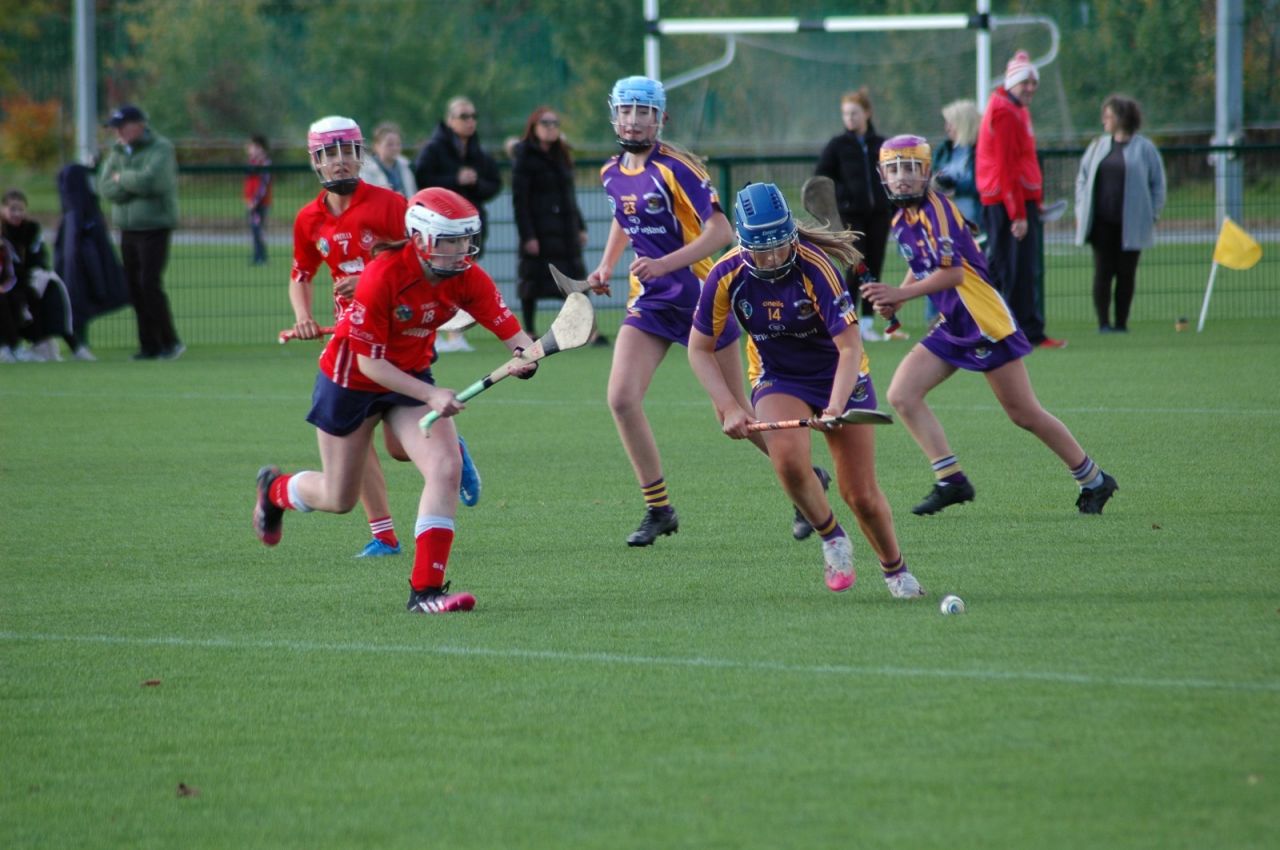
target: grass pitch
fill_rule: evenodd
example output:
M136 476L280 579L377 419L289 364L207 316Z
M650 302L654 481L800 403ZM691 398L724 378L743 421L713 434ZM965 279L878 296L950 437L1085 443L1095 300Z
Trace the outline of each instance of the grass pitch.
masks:
M1072 347L1028 359L1038 394L1122 486L1102 517L1076 515L1074 482L1048 450L1005 420L981 378L962 374L935 393L936 407L979 498L926 519L908 513L932 483L928 465L901 426L878 429L878 466L907 558L930 594L914 604L890 599L866 543L855 536L860 582L844 595L823 588L819 544L789 539L790 508L761 456L722 437L680 351L660 370L648 402L682 529L644 551L622 544L641 516L641 502L603 400L610 351L589 348L550 359L533 382L505 382L472 402L458 420L485 478L480 505L460 510L450 578L480 600L472 614L414 618L403 611L410 557L354 560L368 535L362 516L287 515L282 545L265 550L249 529L254 471L268 461L292 469L317 467L314 431L304 422L317 349L304 345L193 349L178 363L129 363L123 351L106 351L102 362L0 366L1 694L0 846L173 848L1142 847L1272 847L1280 805L1280 628L1276 530L1280 352L1271 322L1216 323L1204 334L1174 334L1163 319L1116 338L1056 323ZM473 331L479 353L445 356L440 383L461 388L501 361L503 348ZM419 483L411 467L385 463L399 534L410 537ZM905 345L872 345L873 372L882 391ZM936 603L947 592L964 597L969 614L943 618Z

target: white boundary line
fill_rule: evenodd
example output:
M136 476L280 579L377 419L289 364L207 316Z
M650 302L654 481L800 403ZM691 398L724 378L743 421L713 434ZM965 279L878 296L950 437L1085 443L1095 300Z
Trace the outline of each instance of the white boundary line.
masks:
M615 653L590 653L510 648L502 649L458 646L349 643L273 640L238 640L223 638L185 638L176 636L138 637L103 635L66 635L1 631L0 641L13 643L30 642L242 650L284 650L292 652L438 655L451 657L546 661L556 663L623 665L662 668L697 668L817 676L952 679L956 680L1030 682L1070 685L1179 690L1219 690L1239 692L1280 693L1280 681L1247 682L1196 678L1157 678L1079 674L1050 671L1014 671L949 669L848 665L812 665L720 658L634 655Z
M0 390L0 397L25 398L69 398L80 400L95 398L192 401L297 402L300 397L297 393L285 395L197 393L121 393L113 391L93 392L53 390L21 391L5 388ZM1053 411L1080 414L1258 416L1269 417L1280 416L1280 408L1166 407L1150 408L1088 406L1054 406ZM551 398L507 397L496 396L486 400L486 406L515 406L600 407L599 399L586 399L577 401ZM1002 409L997 404L930 404L933 409L941 411L998 412ZM656 407L708 407L706 400L667 399L654 402Z

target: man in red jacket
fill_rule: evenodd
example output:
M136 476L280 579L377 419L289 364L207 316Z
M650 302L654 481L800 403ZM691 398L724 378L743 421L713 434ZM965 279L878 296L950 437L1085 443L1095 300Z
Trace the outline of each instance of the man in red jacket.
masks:
M1045 335L1043 309L1036 290L1040 259L1038 247L1043 234L1039 211L1043 200L1042 176L1037 156L1029 105L1038 87L1038 72L1025 51L1019 50L1006 66L1004 85L994 91L984 112L977 145L976 176L988 236L987 257L992 281L1012 310L1018 324L1034 347L1064 348L1067 341L1049 338Z

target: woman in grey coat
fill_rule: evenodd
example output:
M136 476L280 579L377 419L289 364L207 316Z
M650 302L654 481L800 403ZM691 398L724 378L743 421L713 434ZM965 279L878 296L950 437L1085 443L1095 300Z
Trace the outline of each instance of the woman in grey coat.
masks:
M1142 120L1140 105L1124 95L1112 95L1103 100L1102 125L1105 133L1091 142L1082 159L1076 181L1076 245L1091 244L1094 260L1093 299L1101 333L1126 332L1136 281L1136 271L1141 251L1154 243L1154 227L1166 200L1166 182L1162 159L1153 142L1137 132ZM1115 283L1115 323L1111 323L1112 279Z

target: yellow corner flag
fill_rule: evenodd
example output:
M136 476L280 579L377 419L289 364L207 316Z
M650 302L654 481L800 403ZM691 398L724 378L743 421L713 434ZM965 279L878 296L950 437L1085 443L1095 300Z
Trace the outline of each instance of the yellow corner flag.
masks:
M1228 217L1224 218L1213 256L1214 262L1235 270L1245 270L1255 266L1262 256L1262 248L1251 236Z

